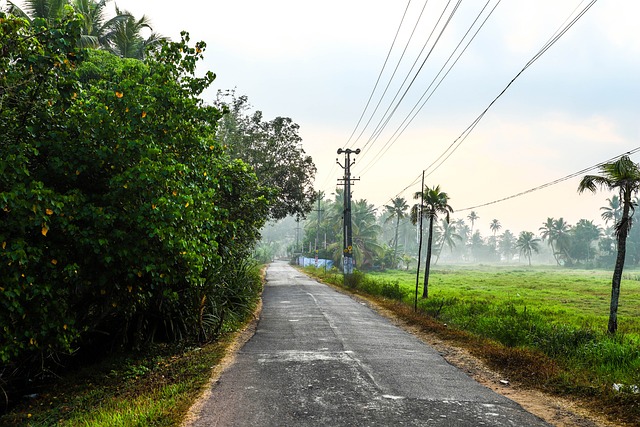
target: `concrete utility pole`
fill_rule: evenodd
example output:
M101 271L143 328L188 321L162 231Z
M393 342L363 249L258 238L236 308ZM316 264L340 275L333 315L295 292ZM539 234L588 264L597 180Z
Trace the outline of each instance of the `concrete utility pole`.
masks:
M414 303L414 311L417 312L418 291L419 285L420 268L421 256L422 243L423 239L423 221L424 199L424 182L425 172L423 169L422 173L421 192L420 205L416 212L419 216L419 231L418 256L416 278L415 296Z
M298 215L296 218L296 244L294 252L297 255L303 251L299 250L301 251L298 251L299 247L299 240L300 224L299 226L300 219Z
M345 154L345 161L343 166L336 158L337 164L344 169L345 173L343 178L338 180L339 184L345 186L344 197L343 234L343 272L345 276L345 283L349 282L354 266L353 256L352 237L351 204L351 188L352 182L360 179L351 178L350 168L355 162L350 159L350 154L360 154L360 149L353 150L349 149L338 149L337 154Z
M320 219L320 214L324 211L321 207L320 203L324 193L319 191L317 199L318 205L317 209L315 210L317 214L317 223L315 243L314 251L315 255L315 266L317 269L318 265L318 258L319 260L318 251L318 244L320 224L321 220ZM326 248L326 243L325 245L325 250Z

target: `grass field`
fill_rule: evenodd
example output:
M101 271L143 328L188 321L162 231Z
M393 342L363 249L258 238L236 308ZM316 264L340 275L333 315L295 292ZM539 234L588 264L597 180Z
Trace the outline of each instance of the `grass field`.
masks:
M526 308L544 316L547 321L560 325L575 327L585 327L606 331L609 311L611 284L611 272L602 270L573 270L562 268L545 267L523 268L486 266L456 267L432 269L429 284L429 299L440 300L454 299L499 305L509 305L522 310ZM632 271L624 274L622 283L618 320L620 334L640 337L640 273ZM413 295L415 291L416 272L389 271L382 273L366 273L373 278L388 281L397 281L402 288ZM419 281L421 297L423 278L421 274Z

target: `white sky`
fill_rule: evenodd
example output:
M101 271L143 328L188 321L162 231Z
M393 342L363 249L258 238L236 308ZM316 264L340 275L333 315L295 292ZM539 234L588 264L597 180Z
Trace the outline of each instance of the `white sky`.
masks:
M193 42L203 39L208 46L203 67L219 75L206 98L212 101L218 89L235 89L238 94L247 95L254 108L263 111L266 119L287 115L300 125L305 149L314 159L318 170L315 187L331 194L342 170L335 165L337 149L345 146L368 100L397 29L408 1L348 0L315 2L296 0L173 1L163 0L117 0L117 5L138 17L146 13L159 33L178 40L180 29L189 31ZM546 53L524 73L498 101L460 147L445 163L427 177L426 185L438 185L451 196L450 204L456 210L483 204L539 186L604 161L640 146L640 27L637 23L640 7L638 0L600 0ZM576 10L582 9L589 1L571 0L503 0L454 68L404 133L372 167L367 166L388 141L431 82L486 1L465 0L460 7L419 76L383 132L357 158L351 172L362 179L354 185L354 197L382 206L408 186L452 144ZM584 217L602 225L599 208L606 204L607 193L577 195L578 178L508 201L475 210L480 218L475 227L489 236L488 224L495 218L514 233L524 230L537 232L547 217L563 217L571 224ZM353 149L365 146L422 47L447 1L430 0L387 95L361 139L350 145ZM413 0L371 107L377 103L421 10L425 0ZM400 194L410 200L420 186L419 182ZM467 210L453 215L467 217ZM499 1L490 0L488 10Z

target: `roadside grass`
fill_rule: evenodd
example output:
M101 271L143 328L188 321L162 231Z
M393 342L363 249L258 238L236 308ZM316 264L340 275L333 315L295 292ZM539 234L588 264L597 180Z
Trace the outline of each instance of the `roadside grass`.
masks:
M402 319L455 345L463 347L514 382L555 394L579 399L585 406L607 415L611 420L640 426L640 287L639 276L628 272L623 282L619 318L619 333L612 337L606 333L609 306L610 272L565 269L477 266L435 269L430 276L429 298L421 299L422 277L419 282L418 311L414 313L415 272L393 271L363 274L359 271L354 274L354 287L347 290L375 297L377 303L394 312ZM336 271L324 272L310 267L304 271L326 282L342 287L342 275Z
M542 315L549 321L577 327L606 330L608 318L611 286L611 272L602 270L573 270L551 267L516 268L512 267L479 266L475 267L435 268L432 272L429 283L430 299L474 301L479 304L500 305L508 304L523 309L533 310ZM628 280L627 277L639 277L632 272L624 274L619 309L619 333L640 337L640 280ZM397 281L401 287L411 293L415 293L415 272L397 271L391 271L382 273L368 273L370 277L387 281ZM420 290L424 277L420 276Z
M0 418L0 425L7 426L151 426L179 426L185 414L208 382L212 368L222 359L231 340L230 333L216 343L201 347L185 348L157 346L152 350L143 353L122 355L111 357L98 364L83 368L48 385L43 393L17 407L10 413Z

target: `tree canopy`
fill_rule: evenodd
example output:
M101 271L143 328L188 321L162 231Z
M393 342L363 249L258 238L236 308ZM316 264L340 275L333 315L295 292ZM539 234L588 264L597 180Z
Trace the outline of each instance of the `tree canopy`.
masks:
M259 181L252 166L234 156L217 137L218 125L225 111L215 106L206 105L199 96L216 78L211 71L198 78L194 72L206 46L202 42L191 44L186 32L178 42L164 41L142 60L120 58L105 51L79 49L82 20L68 7L63 17L24 19L0 12L0 258L0 366L12 368L1 372L20 372L21 366L90 345L137 346L151 340L209 339L219 330L227 311L244 304L250 283L234 279L252 252L279 192ZM282 133L293 128L289 121L276 131Z
M224 94L219 93L217 105L228 112L222 120L218 134L221 141L228 146L233 156L251 165L261 183L277 191L276 199L270 208L270 218L276 220L284 218L288 215L304 217L312 208L317 195L312 186L316 168L311 157L305 154L301 146L302 139L299 134L299 126L288 117L278 117L266 122L261 111L256 111L250 115L248 111L250 107L247 96L236 97L234 92Z

